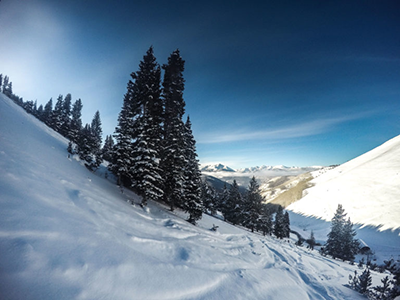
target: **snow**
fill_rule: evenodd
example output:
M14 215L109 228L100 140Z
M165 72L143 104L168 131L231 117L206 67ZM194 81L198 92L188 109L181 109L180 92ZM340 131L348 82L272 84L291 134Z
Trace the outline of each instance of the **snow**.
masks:
M146 210L127 202L140 203L140 199L127 189L122 193L117 186L96 174L91 173L76 160L68 157L66 140L15 105L0 93L0 299L365 299L360 295L344 286L356 267L343 262L320 256L316 251L310 252L294 245L294 240L277 240L271 237L262 237L205 215L196 227L183 220L188 217L179 211L169 212L165 206L150 201ZM372 272L374 284L378 285L383 275ZM214 224L220 228L215 232L210 230Z
M318 171L312 173L315 178L311 182L314 186L305 191L305 196L299 201L289 206L288 209L298 213L317 217L330 221L338 205L342 204L353 223L375 227L381 231L388 230L400 229L400 135L380 146L342 165L327 171L326 170Z

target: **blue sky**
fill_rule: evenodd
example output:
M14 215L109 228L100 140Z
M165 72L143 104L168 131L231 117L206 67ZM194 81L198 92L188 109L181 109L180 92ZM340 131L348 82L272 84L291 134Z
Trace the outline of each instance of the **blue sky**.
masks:
M326 165L343 163L377 146L400 133L400 4L396 1L155 1L99 1L1 0L0 5L0 72L9 76L13 83L14 92L26 100L35 100L44 105L50 98L71 93L73 99L81 98L83 102L83 121L90 122L96 110L100 111L104 134L113 133L130 73L137 70L139 63L149 46L153 45L158 62L163 65L172 51L179 48L186 63L184 75L186 82L184 95L187 112L191 117L200 163L224 163L234 168L262 165Z

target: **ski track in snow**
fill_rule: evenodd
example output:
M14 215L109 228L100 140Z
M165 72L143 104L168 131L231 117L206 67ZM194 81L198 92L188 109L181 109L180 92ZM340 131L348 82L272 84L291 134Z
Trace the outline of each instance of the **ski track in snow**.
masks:
M67 157L67 141L15 105L0 93L0 227L0 299L209 299L365 299L344 286L355 267L343 262L332 260L294 245L294 240L278 240L272 237L263 237L205 215L196 227L185 221L186 215L179 211L169 212L165 205L150 202L147 209L128 204L127 199L139 204L140 198L126 189L122 195L119 188L112 183L88 171L78 160ZM374 283L378 284L382 275L373 273ZM219 226L217 233L210 230L213 224Z

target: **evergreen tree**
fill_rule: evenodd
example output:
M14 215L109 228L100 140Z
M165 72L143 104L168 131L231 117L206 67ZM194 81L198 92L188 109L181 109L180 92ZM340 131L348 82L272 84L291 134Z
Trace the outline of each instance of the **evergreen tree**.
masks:
M229 200L229 190L228 190L226 182L225 182L222 190L218 197L217 207L217 211L218 210L223 214L224 218L225 219L227 212Z
M6 94L9 82L9 77L6 75L4 78L3 84L2 87L2 93L5 94Z
M3 79L3 74L0 74L0 93L2 89Z
M52 123L51 121L52 127L55 131L60 132L61 127L62 123L63 105L63 96L61 95L58 96L52 115Z
M254 176L253 176L249 184L248 192L245 199L244 208L244 216L243 225L250 229L251 229L252 233L257 226L260 217L262 204L263 199L260 193L259 186Z
M182 193L184 175L183 172L186 164L184 151L184 125L182 120L185 110L185 103L183 99L184 81L183 77L184 65L184 60L180 57L179 49L172 53L168 59L168 64L162 66L165 71L163 83L162 97L164 102L165 111L164 114L164 137L163 144L161 165L163 172L165 197L170 206L171 210L174 210L174 206L182 206Z
M277 212L275 216L274 225L274 234L277 238L281 239L285 237L285 229L284 220L283 207L279 205L278 208Z
M118 118L118 125L116 128L114 137L116 138L116 143L111 164L109 165L109 169L117 176L119 186L128 185L132 184L130 171L132 164L131 156L132 154L132 132L133 116L131 96L133 88L133 82L129 80L128 84L127 93L125 94L122 108Z
M325 246L325 253L329 254L334 258L348 259L352 260L357 252L358 248L358 241L354 239L355 233L353 226L349 219L347 220L345 219L346 215L345 211L340 203L331 222L331 230L328 234L328 239Z
M99 111L96 111L91 124L91 135L90 142L91 152L94 156L94 158L92 164L92 169L96 169L100 166L102 159L101 153L102 137L102 131L101 124L100 115Z
M290 236L290 223L289 214L286 210L283 218L283 236L287 238L291 237Z
M102 149L102 155L103 159L111 163L113 156L114 141L111 135L107 135L105 141L104 145Z
M264 204L263 206L262 204L262 208L260 217L258 221L258 225L257 229L261 231L265 237L266 234L271 235L273 230L272 212L271 211L268 206Z
M42 104L40 104L37 110L37 118L43 122L44 122L43 117L44 109Z
M356 290L360 293L366 295L368 295L369 287L371 286L372 282L372 280L369 268L366 268L363 272L359 277L358 279L358 283L356 286Z
M61 134L65 137L70 138L71 116L71 101L72 99L71 94L68 93L65 97L62 103L62 106L60 118L60 134Z
M381 279L382 285L383 286L377 286L372 288L371 293L372 299L379 300L390 300L394 299L391 294L391 281L387 275L385 278Z
M355 255L359 250L359 246L360 246L359 242L356 238L355 240L356 232L353 228L353 225L349 217L345 222L343 229L342 246L342 252L341 259L346 260L353 261L355 257Z
M237 180L234 180L229 191L229 196L226 205L226 209L225 213L224 218L230 222L235 225L237 224L241 224L243 220L243 199L241 194L239 190L239 187L236 181Z
M161 183L162 179L160 175L161 171L159 167L160 155L159 151L162 137L162 130L161 126L163 109L160 97L160 82L161 70L155 59L151 46L142 60L139 65L139 70L131 74L133 81L128 81L127 93L125 94L123 107L119 116L119 122L115 135L117 142L111 169L119 178L120 183L128 183L134 187L143 197L143 205L145 205L148 199L154 199L159 198L162 194Z
M185 150L184 154L186 163L184 168L183 197L183 209L190 214L188 221L194 224L202 217L203 204L201 200L201 175L198 162L197 157L195 142L192 131L191 126L190 118L188 117L184 127L185 131L184 132Z
M52 127L52 122L53 118L52 117L53 109L52 98L50 98L50 99L46 104L44 108L43 116L43 120L47 126Z
M69 136L70 140L74 143L77 144L82 127L81 113L83 105L81 99L77 99L73 105L71 114L71 118Z
M81 130L81 134L79 136L78 143L79 155L80 159L85 161L85 165L88 169L92 171L93 163L93 156L91 152L92 136L92 132L91 128L89 124L86 124L84 128Z
M205 181L201 183L201 200L203 204L203 212L211 215L215 215L217 211L218 204L217 203L217 194L215 190L211 187L208 184L206 180Z

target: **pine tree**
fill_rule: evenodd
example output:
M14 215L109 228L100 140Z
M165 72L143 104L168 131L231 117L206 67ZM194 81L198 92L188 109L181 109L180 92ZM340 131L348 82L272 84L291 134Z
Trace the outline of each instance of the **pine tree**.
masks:
M92 132L91 128L89 124L86 124L84 128L81 130L81 134L79 136L78 143L79 155L80 159L85 161L85 165L88 169L92 171L93 163L93 156L91 152L92 136Z
M43 120L47 126L52 127L52 120L53 120L52 116L53 110L52 106L53 106L52 102L52 98L50 98L50 99L46 104L44 108L43 116Z
M216 192L215 189L208 185L207 181L205 179L201 184L201 200L203 204L203 212L211 215L215 215L217 212L218 203L217 197L218 197Z
M217 206L217 210L218 210L223 214L224 218L224 220L227 213L229 198L229 190L228 190L226 182L225 182L222 190L218 196Z
M185 163L183 177L184 175L183 188L183 209L190 214L188 221L191 223L195 224L197 220L201 219L202 216L203 204L201 200L201 175L198 162L197 157L195 142L192 131L191 126L190 118L188 116L184 129L185 129L184 133L185 149L184 148Z
M345 211L340 203L331 222L331 230L328 234L328 239L326 243L324 251L328 254L335 258L348 259L352 260L358 249L358 241L354 239L355 233L353 226L349 219L347 220L345 219L346 215Z
M249 184L248 192L245 199L244 208L245 213L243 225L250 229L253 233L257 225L258 221L260 217L262 204L263 199L260 193L259 186L254 176L253 176Z
M9 77L6 75L4 78L3 84L2 87L2 93L5 94L6 94L9 82Z
M229 196L227 200L225 213L224 218L230 222L235 225L237 224L241 224L243 220L244 211L243 210L243 198L239 190L239 187L236 181L237 180L234 180L229 191Z
M92 164L92 169L97 169L100 165L102 161L101 151L102 139L102 131L101 124L100 115L99 111L96 111L91 124L91 137L90 141L91 143L90 148L91 146L91 151L90 151L94 156L94 158Z
M139 127L141 134L137 136L132 154L133 166L131 171L132 177L134 180L134 186L138 192L142 197L142 201L141 205L143 206L147 205L147 200L157 200L161 199L163 195L163 191L160 186L162 179L160 175L161 171L158 164L158 155L155 144L151 137L154 130L148 122L149 118L145 115L143 119L140 123L142 128Z
M356 291L364 295L368 295L369 288L371 285L372 284L372 280L369 268L366 268L363 272L359 277L358 279L358 283L356 286Z
M60 118L60 134L61 134L65 137L70 138L71 117L71 103L72 99L71 94L68 93L65 97L62 103L62 106Z
M287 238L291 237L290 236L290 221L289 214L286 210L283 219L283 236Z
M3 79L3 74L0 74L0 93L2 89Z
M102 149L102 155L103 159L109 162L111 162L113 157L114 141L111 135L107 135L105 141L104 145Z
M111 166L111 170L118 176L120 184L127 183L137 190L143 197L143 205L145 205L148 199L154 199L159 198L162 194L161 183L162 179L160 175L161 171L159 167L160 155L159 151L162 138L162 129L161 125L163 109L160 97L160 82L161 70L155 59L151 46L142 60L139 65L139 70L131 74L132 80L128 81L127 92L125 95L123 106L119 116L115 137L117 141Z
M44 110L43 106L44 105L40 104L37 110L37 118L43 122L44 122L43 116Z
M383 286L377 286L372 288L371 293L372 299L379 300L390 300L394 299L391 294L391 281L387 275L385 278L381 279L382 285Z
M63 96L61 95L58 96L52 115L52 120L51 124L53 129L58 132L60 132L61 127L62 123L63 101Z
M133 88L133 82L129 80L128 84L127 93L125 94L122 108L118 118L118 125L116 128L114 138L115 136L116 142L115 149L114 149L112 162L109 166L110 171L116 175L118 179L118 184L122 186L125 185L129 185L132 183L130 171L132 164L131 156L132 152L132 132L133 116L131 96Z
M168 59L168 64L162 66L165 71L163 83L162 97L164 102L165 111L164 114L164 137L163 144L161 165L163 172L165 197L170 206L170 210L174 210L174 206L182 206L182 192L184 176L183 172L185 164L184 145L184 125L182 120L185 110L185 103L183 99L184 81L183 77L184 65L184 60L180 57L179 49L172 53Z
M271 235L273 230L272 212L271 211L267 205L263 204L262 207L260 218L259 217L257 229L261 231L265 237L266 234Z
M77 99L79 100L76 100L72 107L70 128L69 135L70 140L74 143L77 144L82 127L81 113L83 105L81 99Z
M283 207L279 205L278 208L277 212L275 216L274 225L274 234L277 238L281 239L285 237L284 219L283 208Z

